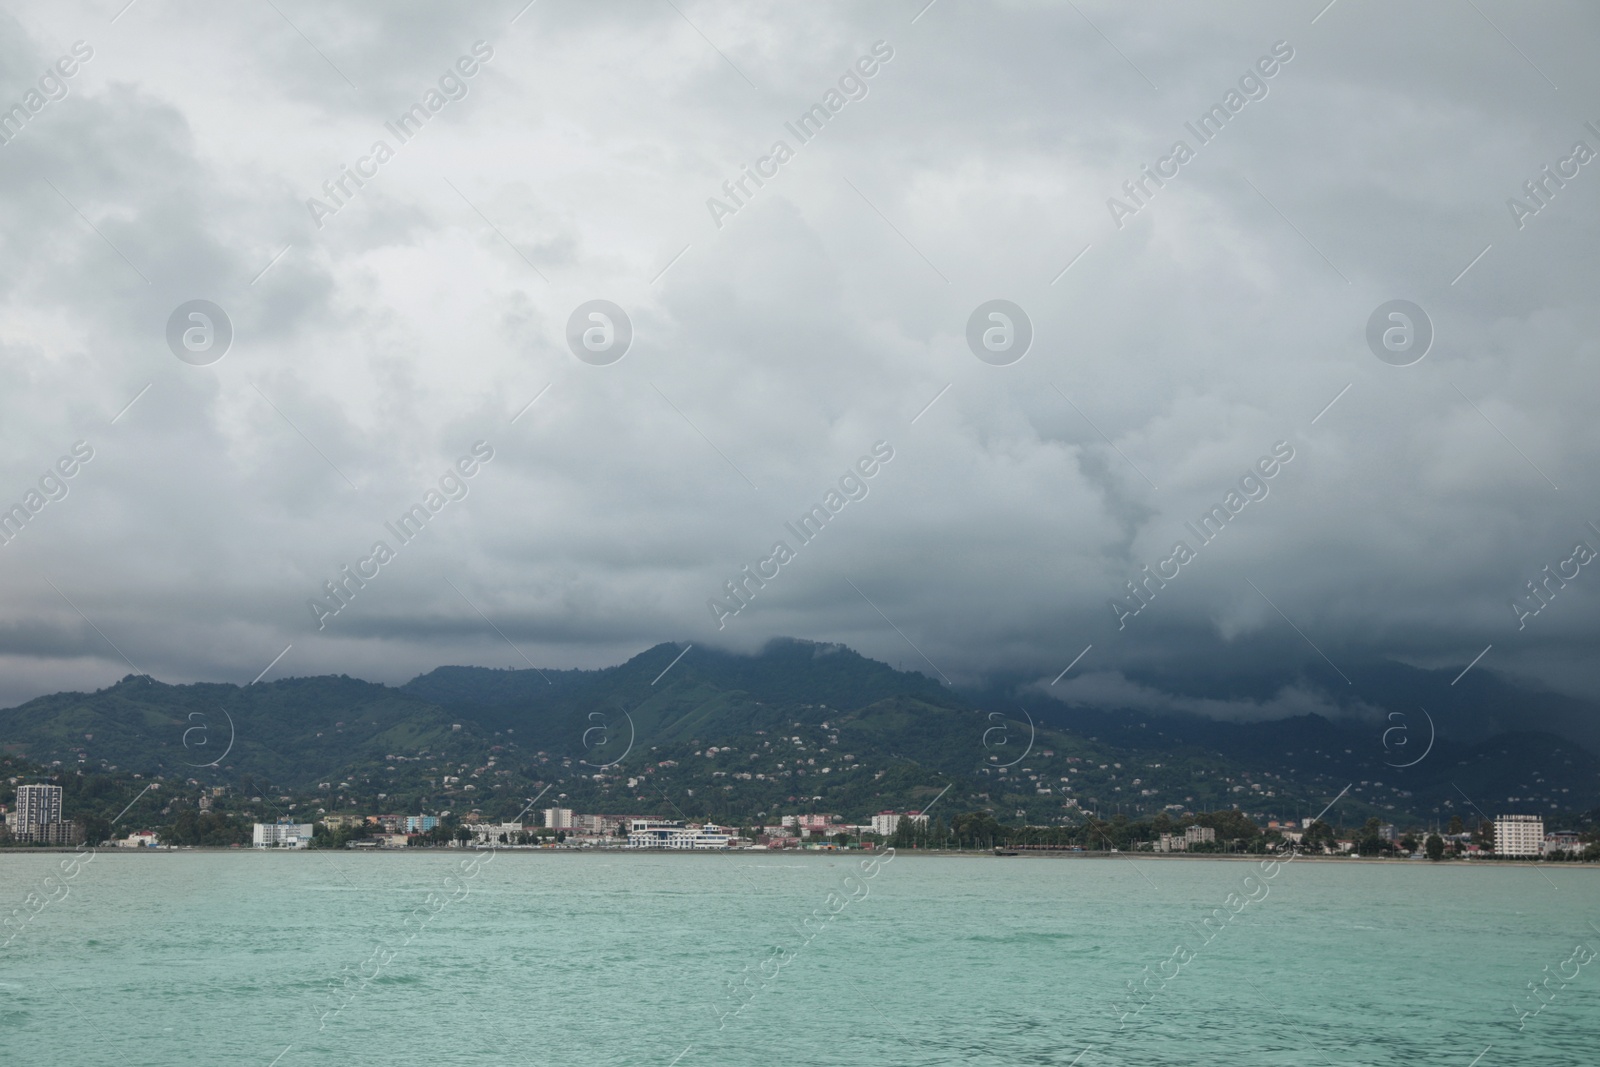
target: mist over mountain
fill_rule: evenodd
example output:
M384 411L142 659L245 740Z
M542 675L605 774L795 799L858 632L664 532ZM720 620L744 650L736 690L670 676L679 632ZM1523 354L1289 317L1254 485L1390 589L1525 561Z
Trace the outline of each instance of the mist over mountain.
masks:
M1075 672L1053 685L1030 673L997 674L965 690L975 698L996 701L1017 698L1034 713L1049 717L1068 709L1104 709L1194 716L1204 720L1258 722L1313 714L1360 729L1384 730L1393 711L1419 717L1424 709L1432 718L1441 736L1472 743L1503 732L1533 729L1560 734L1600 751L1600 704L1478 667L1463 676L1459 668L1430 669L1387 660L1346 664L1352 682L1348 685L1300 665L1259 663L1243 668L1232 662L1201 667L1185 658L1121 672Z

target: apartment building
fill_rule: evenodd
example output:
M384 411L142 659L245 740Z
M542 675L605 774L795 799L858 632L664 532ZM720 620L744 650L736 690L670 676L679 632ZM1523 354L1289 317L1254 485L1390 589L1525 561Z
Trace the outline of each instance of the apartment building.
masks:
M1496 855L1515 857L1538 857L1541 853L1545 837L1542 816L1512 814L1497 816L1494 821L1494 851Z
M628 848L689 850L727 849L734 837L729 829L711 824L685 824L681 822L650 819L635 819L630 822Z
M252 845L257 849L277 848L304 849L309 847L313 836L313 825L309 823L296 823L288 821L279 821L274 823L254 823Z

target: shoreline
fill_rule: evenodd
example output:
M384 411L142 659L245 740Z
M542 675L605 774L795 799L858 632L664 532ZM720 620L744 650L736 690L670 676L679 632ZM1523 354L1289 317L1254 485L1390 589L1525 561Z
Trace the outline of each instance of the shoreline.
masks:
M659 856L663 855L815 858L882 855L887 849L805 850L755 850L588 848L546 848L527 846L501 846L497 848L305 849L202 846L188 846L173 848L98 848L93 855L271 854L408 855L476 855L488 852L545 855ZM1019 851L1016 855L997 855L989 850L895 850L896 859L923 857L975 859L1117 860L1197 862L1214 861L1255 863L1268 858L1288 859L1287 853L1229 853L1199 854L1128 852ZM1600 861L1571 861L1549 862L1521 859L1449 859L1438 861L1335 855L1299 855L1294 856L1294 862L1305 862L1436 867L1600 869ZM0 865L7 855L44 855L79 854L77 847L47 846L32 848L0 848Z

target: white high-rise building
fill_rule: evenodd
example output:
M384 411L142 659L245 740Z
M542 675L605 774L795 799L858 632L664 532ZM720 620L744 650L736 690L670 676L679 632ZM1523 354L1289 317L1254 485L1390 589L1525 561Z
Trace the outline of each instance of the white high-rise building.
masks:
M253 831L253 847L258 848L278 848L307 849L311 843L314 831L313 824L282 821L273 823L255 823Z
M18 786L16 800L16 811L6 814L6 825L14 837L20 841L44 844L66 844L74 842L77 830L72 821L63 819L62 786L37 784Z
M19 836L62 821L63 811L63 791L61 786L42 784L18 786L16 794L16 829Z
M886 837L891 836L896 832L901 818L900 814L895 812L881 812L872 816L871 821L871 828L873 833Z
M572 809L553 807L544 809L544 819L546 828L555 829L574 829L574 813Z
M1538 857L1541 853L1544 840L1543 820L1541 816L1531 815L1499 815L1494 822L1494 851L1496 855Z

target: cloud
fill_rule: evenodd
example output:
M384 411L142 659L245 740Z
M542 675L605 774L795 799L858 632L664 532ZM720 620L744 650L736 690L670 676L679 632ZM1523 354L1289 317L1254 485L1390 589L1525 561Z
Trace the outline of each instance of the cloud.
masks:
M1315 714L1328 719L1383 719L1384 710L1359 700L1344 704L1332 698L1327 691L1302 683L1283 686L1264 699L1238 698L1230 699L1194 697L1170 692L1129 679L1119 671L1101 671L1082 674L1052 686L1045 680L1030 688L1068 705L1170 714L1187 714L1233 722L1255 722Z
M1520 54L1473 12L1421 4L1382 14L1239 5L1226 20L1175 5L1154 19L1096 10L1021 3L905 9L665 8L622 14L517 3L460 13L417 4L345 11L284 2L283 13L137 5L117 19L69 4L11 16L0 99L13 99L75 39L96 49L70 91L0 150L1 500L17 499L74 440L91 441L96 460L0 554L2 700L104 684L136 665L168 680L249 680L290 643L277 673L345 672L395 682L441 662L596 667L666 639L755 648L776 634L839 642L963 682L1007 672L1051 677L1091 643L1079 670L1106 680L1161 669L1174 706L1230 718L1316 706L1313 689L1377 660L1475 667L1587 692L1598 604L1583 575L1522 631L1509 601L1592 530L1596 310L1589 293L1596 228L1587 166L1517 230L1504 202L1590 132L1560 100L1594 99L1591 10L1559 4L1516 26ZM897 458L752 604L720 630L706 604L877 440L892 442ZM477 440L497 459L321 631L306 603ZM318 230L305 205L481 39L495 57ZM1120 229L1106 205L1281 40L1294 58ZM1123 628L1113 607L1280 440L1297 458ZM230 353L207 368L179 363L163 339L173 308L200 297L222 305L236 329ZM1430 355L1401 369L1367 351L1367 316L1396 297L1419 302L1436 327ZM1026 359L994 368L967 350L967 315L996 297L1022 305L1036 334ZM626 308L635 340L620 363L591 367L566 350L567 316L597 297ZM894 50L868 86L803 145L785 128L880 41ZM782 138L794 157L718 229L705 203ZM1218 676L1277 672L1274 694L1235 706L1196 697Z

